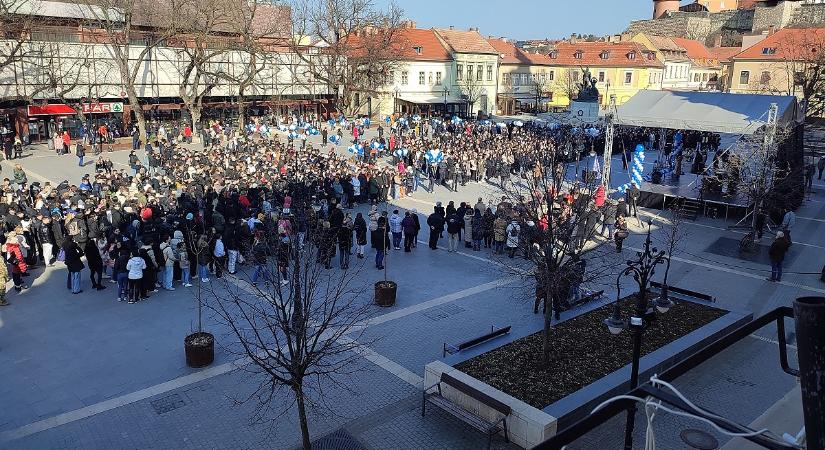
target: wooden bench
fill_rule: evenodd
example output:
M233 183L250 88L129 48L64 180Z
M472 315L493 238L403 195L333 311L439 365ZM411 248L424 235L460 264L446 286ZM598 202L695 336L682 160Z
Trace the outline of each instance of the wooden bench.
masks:
M491 448L492 436L503 430L505 441L509 443L509 439L506 419L511 414L511 407L453 377L446 373L442 373L439 382L423 390L422 405L422 417L424 417L427 403L434 405L488 436L487 450ZM443 396L441 387L442 383L476 400L500 413L501 417L497 420L492 422L473 413Z
M716 301L715 297L710 295L693 291L686 289L673 286L668 286L668 291L673 292L689 297L713 303L717 302ZM650 286L661 291L663 286L660 282L650 281Z
M581 296L577 302L575 299L569 302L569 309L589 302L597 299L601 298L604 293L604 290L597 291L592 291L585 295Z
M495 328L495 324L491 328L491 332L481 336L456 344L443 343L442 359L448 353L453 354L495 338L501 336L510 332L512 326L503 327L497 330Z

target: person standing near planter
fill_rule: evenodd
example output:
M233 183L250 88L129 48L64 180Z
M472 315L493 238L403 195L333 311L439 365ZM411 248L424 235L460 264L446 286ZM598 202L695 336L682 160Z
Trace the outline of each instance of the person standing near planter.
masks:
M404 252L411 252L412 243L414 242L415 236L417 233L415 222L413 219L413 216L409 211L405 213L405 216L401 223L402 228L404 236Z
M390 240L389 231L387 225L387 217L379 217L377 224L377 229L372 232L371 238L372 246L376 251L376 256L375 260L376 268L380 270L385 269L383 264L386 251L390 248Z
M392 245L395 250L401 250L402 230L402 219L399 214L399 210L395 209L389 218L389 222L390 230L392 234Z
M222 272L226 259L226 254L225 247L224 243L220 234L216 234L213 249L213 258L212 262L216 278L222 278Z
M139 254L138 248L136 248L131 251L131 257L126 264L126 268L128 280L128 303L133 304L140 300L141 296L141 287L143 276L143 270L146 269L146 264L143 258Z
M181 270L181 282L184 287L192 287L192 284L190 282L190 263L187 250L184 242L177 242L177 258L180 270Z
M81 259L83 253L78 245L74 240L72 236L68 236L65 241L63 247L65 258L65 263L69 273L70 289L73 295L81 292L81 272L84 267Z
M769 248L769 255L771 262L771 276L767 280L773 282L780 282L782 274L782 265L786 254L789 248L790 244L785 236L784 232L780 231L776 233L776 238Z

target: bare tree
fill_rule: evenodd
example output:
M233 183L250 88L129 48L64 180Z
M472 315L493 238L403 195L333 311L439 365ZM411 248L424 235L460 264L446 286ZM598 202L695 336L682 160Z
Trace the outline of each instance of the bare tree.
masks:
M536 283L537 304L539 297L543 297L545 304L543 339L543 359L548 361L551 343L551 327L553 314L569 299L572 285L596 288L615 265L609 262L611 251L603 245L598 245L598 224L603 210L594 207L594 197L599 187L598 177L592 177L575 186L568 185L565 179L567 157L549 141L540 144L533 156L534 170L525 181L506 185L503 190L515 203L511 211L507 205L499 205L504 214L520 219L521 227L528 225L530 232L518 237L529 260L529 271L516 264L508 270L522 277L528 285ZM571 188L577 193L571 198L568 194Z
M681 205L676 205L670 209L671 214L669 220L660 227L658 239L661 244L661 249L665 251L668 257L662 283L664 295L667 295L668 278L672 257L681 251L688 236L687 224L685 222L685 216L683 211Z
M529 86L531 95L533 96L535 102L534 106L536 112L539 112L541 108L542 99L546 97L546 96L549 91L549 85L546 80L539 79L535 74L534 77L531 81Z
M571 68L567 68L556 77L552 85L552 90L555 92L559 92L569 99L569 103L573 101L577 98L579 90L579 86L581 79L581 72L584 71L572 67Z
M309 409L324 409L318 395L326 383L339 383L338 377L352 372L363 342L359 342L360 333L370 311L370 304L359 297L363 290L357 286L355 279L361 266L349 270L325 269L318 263L319 249L330 244L331 235L308 230L307 241L317 243L300 246L294 236L273 232L257 233L253 247L253 269L257 282L250 285L243 281L237 282L248 286L242 289L224 283L225 289L213 290L209 306L232 331L240 344L239 353L250 360L253 368L264 376L252 397L257 404L257 419L265 419L267 414L277 409L276 416L280 417L296 405L301 431L303 449L312 449L307 413ZM292 393L282 409L273 406L283 388ZM245 278L254 275L248 271Z
M327 91L333 95L335 109L349 117L365 106L371 97L379 94L392 83L393 69L402 54L397 31L402 25L403 11L393 3L383 10L376 8L374 0L293 0L293 38L289 44L293 54L297 56L300 63L316 82L325 86Z
M483 82L477 79L476 74L468 72L462 79L457 81L458 86L461 94L468 103L468 114L472 115L472 111L474 106L480 99L484 92Z
M0 0L0 29L4 34L4 40L3 45L0 45L0 73L8 67L20 62L27 54L25 45L28 41L28 36L34 17L29 13L32 13L25 0Z
M177 33L177 12L182 9L184 0L172 0L162 3L145 0L73 0L79 13L96 27L96 31L90 34L97 43L105 46L105 50L113 60L120 78L121 86L127 97L137 120L141 139L145 139L147 130L145 116L139 98L146 95L143 91L147 83L147 77L153 76L150 65L153 52Z
M786 91L788 95L801 95L807 106L806 115L811 116L821 116L825 110L825 101L822 97L825 92L825 34L819 30L807 30L803 33L788 33L788 38L780 42L776 53L783 55L784 76L787 81Z

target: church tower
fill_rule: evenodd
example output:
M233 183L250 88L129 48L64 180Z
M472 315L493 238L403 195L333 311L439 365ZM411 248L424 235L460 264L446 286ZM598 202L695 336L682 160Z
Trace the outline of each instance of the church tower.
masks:
M666 12L671 11L679 11L680 4L680 0L653 0L654 5L654 9L653 18L657 19L663 16Z

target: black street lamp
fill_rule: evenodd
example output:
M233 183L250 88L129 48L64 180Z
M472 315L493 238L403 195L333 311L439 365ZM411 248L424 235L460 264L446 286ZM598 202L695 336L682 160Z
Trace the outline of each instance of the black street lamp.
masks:
M446 117L447 113L447 97L449 93L449 88L445 85L443 89L444 97L444 111L443 116Z
M655 319L656 313L665 313L673 306L673 302L664 293L651 302L647 298L648 285L654 274L656 266L669 260L664 251L659 251L656 247L651 248L651 229L652 221L648 220L648 230L643 252L637 252L637 259L626 261L627 267L622 270L617 277L616 283L617 289L617 300L614 305L611 317L603 321L610 333L616 335L626 328L633 334L633 345L632 366L630 382L630 390L635 389L638 385L642 335L650 322ZM621 297L620 290L620 278L631 275L638 286L637 300L634 313L628 320L624 320L621 316L619 301ZM636 405L628 409L625 433L625 450L632 450L632 436L635 424Z
M398 99L400 91L400 88L396 86L394 90L395 94L394 109L394 113L398 113L399 111L398 103Z

